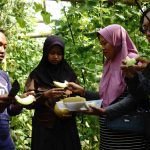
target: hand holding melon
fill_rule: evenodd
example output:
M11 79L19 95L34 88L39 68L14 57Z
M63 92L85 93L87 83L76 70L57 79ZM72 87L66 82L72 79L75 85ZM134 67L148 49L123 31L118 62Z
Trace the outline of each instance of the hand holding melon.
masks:
M128 55L125 60L122 62L121 69L123 70L123 74L128 78L132 78L136 75L137 71L141 71L144 67L145 69L144 62L142 62L140 57L133 58L129 58Z
M127 56L125 60L124 61L125 65L129 67L130 66L132 66L136 64L136 59L135 58L131 58Z

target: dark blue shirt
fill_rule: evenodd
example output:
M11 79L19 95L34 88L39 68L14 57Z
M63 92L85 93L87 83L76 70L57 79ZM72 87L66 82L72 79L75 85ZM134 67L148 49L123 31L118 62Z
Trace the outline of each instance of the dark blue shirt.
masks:
M8 113L8 109L10 112L10 105L9 107L5 109L3 113L0 113L0 150L15 150L15 147L10 135L9 121L10 117ZM0 70L0 95L8 94L9 90L10 92L11 86L10 81L8 76L4 71Z

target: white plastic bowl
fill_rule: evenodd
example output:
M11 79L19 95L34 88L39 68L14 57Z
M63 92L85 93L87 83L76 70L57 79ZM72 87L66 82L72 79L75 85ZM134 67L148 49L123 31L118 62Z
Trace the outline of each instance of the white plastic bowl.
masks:
M64 102L64 104L68 110L72 111L76 111L80 110L80 109L85 107L85 102Z
M101 107L102 103L102 99L98 100L94 100L86 101L86 104L89 108L89 106L93 106L99 108Z

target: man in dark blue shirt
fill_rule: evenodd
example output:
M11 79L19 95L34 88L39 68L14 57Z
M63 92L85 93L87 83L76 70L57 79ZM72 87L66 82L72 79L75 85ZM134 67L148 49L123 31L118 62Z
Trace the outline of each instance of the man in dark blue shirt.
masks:
M15 150L15 147L10 134L9 122L10 116L12 116L16 115L20 113L22 109L22 107L17 104L9 104L9 100L12 98L8 96L8 94L11 88L11 84L8 76L7 73L0 69L0 150ZM0 63L2 63L2 62L5 57L7 42L4 32L1 28L0 30Z

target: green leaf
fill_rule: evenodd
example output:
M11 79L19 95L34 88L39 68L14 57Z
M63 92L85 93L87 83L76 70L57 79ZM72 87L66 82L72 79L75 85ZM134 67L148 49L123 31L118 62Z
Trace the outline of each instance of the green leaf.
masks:
M42 10L43 8L42 4L34 2L34 8L35 12L38 12Z
M124 21L125 19L126 18L122 15L118 14L115 15L120 18L120 19Z
M18 17L16 17L16 19L21 28L24 28L26 23L23 19L24 18Z
M50 13L46 12L47 11L42 11L41 14L43 18L44 23L49 24L50 22L50 15L51 17Z

